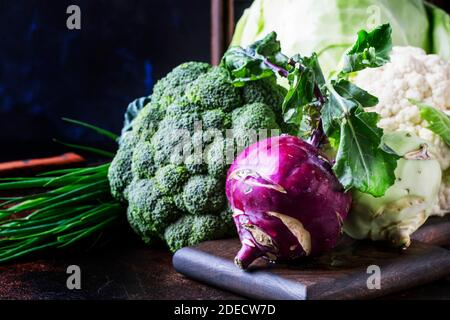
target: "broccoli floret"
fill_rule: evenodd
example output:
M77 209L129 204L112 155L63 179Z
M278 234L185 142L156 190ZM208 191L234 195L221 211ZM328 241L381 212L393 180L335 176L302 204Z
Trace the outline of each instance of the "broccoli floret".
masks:
M140 141L137 145L133 150L132 159L131 169L133 176L137 177L140 179L148 179L153 177L156 170L154 159L154 151L153 147L151 143L147 141Z
M165 232L164 238L171 251L175 251L183 247L193 245L203 241L218 239L230 236L235 232L232 220L231 212L225 211L218 215L205 215L185 216L181 217L178 221L168 227Z
M137 143L137 141L133 131L122 134L121 140L121 146L117 152L110 166L108 173L108 178L112 196L121 201L125 200L124 194L125 188L129 185L133 178L132 169L131 171L132 163L132 157L134 150L134 148Z
M174 118L178 118L184 114L200 114L203 112L203 108L200 105L183 101L176 101L178 102L174 103L167 107L166 113L166 117Z
M189 176L186 168L182 166L176 166L171 164L157 170L155 175L155 179L159 187L163 192L167 194L180 192L182 187Z
M298 129L296 125L285 123L283 118L282 109L284 98L287 92L285 88L277 84L275 78L267 78L256 81L250 82L243 87L243 95L245 104L249 104L258 102L268 105L274 112L276 116L276 120L279 125L282 132L294 135L297 135Z
M209 70L211 67L208 63L194 62L188 62L180 65L174 69L163 78L155 84L154 89L153 87L152 101L156 102L163 108L167 107L178 99L184 97L184 92L187 85Z
M141 222L138 225L143 234L157 234L161 235L167 227L179 217L179 213L176 207L172 196L166 195L159 187L157 183L154 179L143 179L141 180L134 180L127 189L128 199L128 216Z
M244 106L233 111L232 116L232 122L233 128L238 129L279 129L275 114L269 106L263 103L253 103Z
M127 132L122 138L118 152L111 166L109 174L113 196L128 203L127 214L132 229L148 243L152 243L157 239L164 239L173 251L185 245L191 245L205 240L217 238L232 234L235 230L225 197L225 183L226 173L231 159L227 159L230 149L233 153L252 142L246 130L279 129L283 124L276 111L280 109L280 89L273 80L262 80L238 88L233 85L226 70L200 63L187 63L176 68L156 84L149 103L140 111ZM237 147L228 135L231 128L239 141Z
M164 111L160 108L158 104L154 102L150 102L139 112L137 116L132 122L132 126L135 134L139 139L146 140L154 134L158 127L159 123L162 119L164 115Z
M155 232L147 228L147 225L144 219L140 215L138 211L133 211L128 209L127 212L127 219L131 228L142 240L145 244L151 245L156 242L156 241L159 237L159 235Z
M206 158L205 160L207 164L207 170L209 175L215 177L220 178L226 176L226 171L228 167L225 156L226 154L226 141L223 137L222 139L216 139L210 144L206 150Z
M226 203L224 191L224 183L217 179L208 175L198 175L190 178L184 187L183 192L183 197L184 205L188 212L192 214L204 214L208 212L216 212L222 208L223 208Z
M207 172L207 167L203 160L203 156L201 155L191 154L185 158L184 163L187 169L191 175L194 175L203 174Z
M281 110L284 98L288 90L276 84L276 78L266 78L261 80L251 82L245 85L243 89L243 95L245 104L258 103L263 103L267 105L277 114L281 115Z
M228 73L223 68L215 67L207 73L200 76L193 82L186 87L186 96L189 101L193 103L199 104L206 109L221 109L228 112L241 105L242 105L242 99L241 94L238 89L231 84Z
M216 109L212 110L209 110L203 113L202 119L203 123L202 124L205 129L211 129L213 128L221 130L224 128L229 128L231 125L231 118L230 114L221 109Z

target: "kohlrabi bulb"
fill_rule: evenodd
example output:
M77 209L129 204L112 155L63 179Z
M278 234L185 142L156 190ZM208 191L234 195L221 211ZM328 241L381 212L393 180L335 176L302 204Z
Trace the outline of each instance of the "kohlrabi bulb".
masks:
M344 224L344 229L347 234L356 239L367 239L388 241L395 246L402 247L408 247L410 243L410 235L420 227L427 219L437 199L442 174L438 161L431 159L427 152L427 143L412 133L403 132L385 133L384 143L398 154L402 156L395 171L396 181L386 192L384 196L378 198L353 190L353 202L351 211Z
M233 212L233 217L238 231L242 246L235 259L235 264L244 269L258 257L264 257L272 261L286 261L309 256L316 256L333 248L342 234L342 225L350 209L351 195L346 192L333 173L329 162L318 149L297 137L291 136L282 136L271 138L255 143L243 151L235 160L228 172L226 184L226 194Z

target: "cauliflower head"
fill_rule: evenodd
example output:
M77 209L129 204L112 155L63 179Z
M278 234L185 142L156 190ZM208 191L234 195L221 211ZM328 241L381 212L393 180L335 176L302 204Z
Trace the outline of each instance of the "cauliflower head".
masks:
M286 90L277 85L275 79L264 79L240 88L233 86L226 70L220 67L213 67L205 63L189 62L177 67L155 85L153 95L147 99L148 103L141 109L121 137L119 149L110 167L109 176L112 195L126 204L128 221L135 232L148 244L163 239L173 252L182 247L231 235L235 230L224 193L226 172L236 153L252 142L253 134L262 128L269 135L278 135L284 125L278 115ZM231 138L229 129L233 129Z
M377 124L387 132L404 131L412 132L429 143L431 155L439 162L444 175L432 214L441 215L450 212L450 148L440 137L426 128L427 124L421 117L418 107L409 102L409 99L417 100L450 114L450 64L438 56L433 54L427 55L423 49L412 47L394 47L391 56L391 62L379 68L363 70L356 75L354 82L359 86L379 98L379 103L369 111L379 112L381 119Z

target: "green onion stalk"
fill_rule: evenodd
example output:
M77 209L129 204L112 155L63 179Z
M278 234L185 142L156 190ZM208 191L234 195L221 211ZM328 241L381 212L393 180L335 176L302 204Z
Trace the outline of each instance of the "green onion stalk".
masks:
M92 167L64 169L43 173L33 177L7 178L0 179L0 191L14 191L21 190L25 196L13 196L0 198L0 264L40 251L51 249L63 249L78 244L87 239L91 239L95 245L105 232L125 223L123 209L120 203L111 196L108 178L107 176L110 162ZM85 127L116 141L118 136L110 132L76 120L64 119L69 122ZM92 147L63 143L71 147L108 157L113 157L114 153Z

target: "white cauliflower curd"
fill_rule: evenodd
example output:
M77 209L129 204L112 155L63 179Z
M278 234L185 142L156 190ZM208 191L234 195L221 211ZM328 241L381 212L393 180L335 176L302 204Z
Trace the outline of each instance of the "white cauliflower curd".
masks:
M433 54L427 55L423 49L412 47L394 47L391 56L391 62L379 68L363 70L356 75L354 80L356 84L379 98L379 103L369 110L381 114L381 119L378 125L388 132L400 131L408 131L413 132L430 144L430 152L438 161L443 171L447 170L443 176L441 187L432 214L437 215L443 215L450 212L450 149L441 138L426 128L427 123L421 118L418 107L410 103L407 99L413 99L441 110L449 114L450 110L450 64L438 56Z

